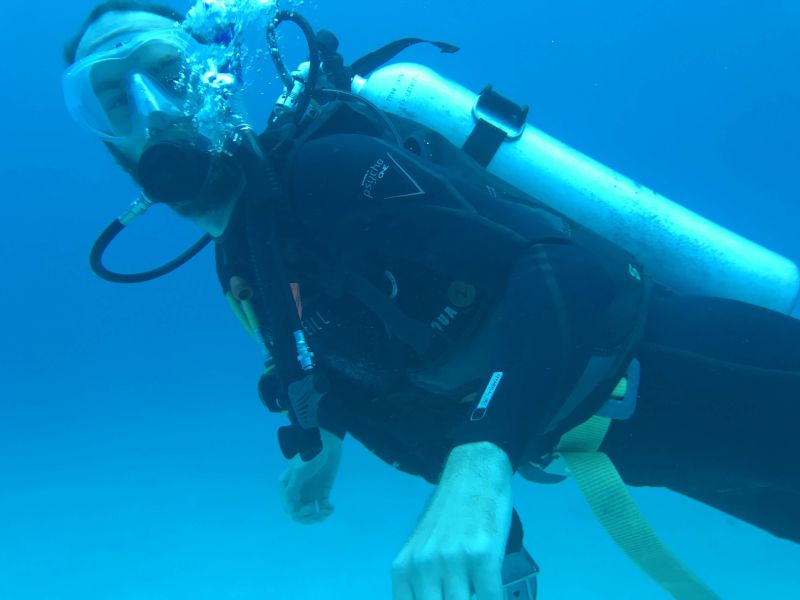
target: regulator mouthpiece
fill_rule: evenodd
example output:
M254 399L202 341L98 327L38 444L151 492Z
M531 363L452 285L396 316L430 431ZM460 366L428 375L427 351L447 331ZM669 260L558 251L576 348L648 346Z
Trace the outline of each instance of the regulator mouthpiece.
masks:
M188 203L198 198L208 177L212 162L211 153L211 146L208 140L196 133L182 132L174 132L170 135L153 138L145 149L139 161L138 170L138 179L145 194L154 201L170 205Z

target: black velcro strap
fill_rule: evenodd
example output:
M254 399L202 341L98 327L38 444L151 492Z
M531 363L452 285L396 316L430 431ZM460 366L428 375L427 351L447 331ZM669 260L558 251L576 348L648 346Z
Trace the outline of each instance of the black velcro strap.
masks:
M438 48L442 53L456 53L461 48L445 42L433 41L411 37L394 41L358 59L350 65L349 70L351 75L365 76L390 61L398 54L407 48L416 44L425 43L431 44Z
M423 357L430 349L437 335L429 325L408 316L395 305L392 300L361 275L350 269L340 267L329 266L322 274L318 281L324 291L334 297L340 297L345 293L356 299L381 320L388 334L411 347L418 356Z
M362 276L352 271L347 271L343 280L344 289L380 318L390 336L394 337L407 344L421 357L425 355L430 348L435 338L435 333L427 324L409 317L400 310L396 306L387 296L383 294Z
M478 162L482 167L486 168L493 158L507 136L506 132L483 119L479 119L477 124L461 149Z

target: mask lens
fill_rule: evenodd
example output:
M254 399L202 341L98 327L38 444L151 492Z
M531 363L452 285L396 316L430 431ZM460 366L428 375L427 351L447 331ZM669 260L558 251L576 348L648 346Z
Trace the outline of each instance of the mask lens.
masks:
M139 73L146 76L149 83L156 86L159 98L169 100L173 107L171 112L183 113L186 102L186 67L185 56L193 40L185 33L171 29L161 32L152 32L138 36L115 48L81 60L65 72L63 80L65 96L69 110L75 120L103 139L114 141L132 134L136 124L138 102L131 84L132 75Z

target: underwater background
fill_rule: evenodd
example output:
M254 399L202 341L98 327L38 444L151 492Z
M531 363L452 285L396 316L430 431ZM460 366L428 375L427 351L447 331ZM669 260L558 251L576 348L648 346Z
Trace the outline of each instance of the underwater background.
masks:
M2 182L0 398L0 599L261 599L280 600L389 599L391 561L413 526L431 490L424 482L391 470L349 439L332 499L337 512L321 526L295 525L282 511L275 484L284 466L273 431L283 421L264 410L255 393L261 354L235 320L217 286L210 249L171 276L136 286L111 285L94 277L86 259L95 236L137 195L134 187L97 141L69 120L61 96L62 44L79 28L93 1L5 3L0 36L6 76L2 95ZM315 27L334 30L349 61L397 37L418 36L449 41L463 50L447 56L427 47L413 48L400 58L424 63L477 92L489 82L508 97L532 105L529 122L588 155L753 240L800 262L798 177L800 156L800 3L795 0L734 1L576 0L438 1L369 2L352 0L304 3L299 7ZM800 548L692 501L663 490L634 489L632 494L668 545L724 598L800 598ZM571 481L549 488L516 481L515 502L526 527L526 546L539 562L541 599L662 598L667 596L632 565L601 529ZM141 269L173 256L198 236L197 230L156 208L111 248L109 264L123 270ZM270 65L250 94L264 115L280 90ZM189 2L168 2L183 13Z

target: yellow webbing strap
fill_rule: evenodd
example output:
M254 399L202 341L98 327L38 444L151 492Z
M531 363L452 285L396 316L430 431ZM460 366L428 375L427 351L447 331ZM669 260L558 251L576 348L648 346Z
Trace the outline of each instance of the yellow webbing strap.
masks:
M598 449L611 423L611 419L595 416L563 435L557 451L564 458L582 493L599 521L622 550L655 581L675 598L692 600L719 599L717 595L701 581L663 544L637 507L609 457Z
M628 389L628 377L622 377L617 384L611 394L611 398L617 399L621 399L625 397L627 393Z
M228 292L225 296L232 310L237 318L252 338L257 339L256 331L258 327L258 322L252 304L248 301L241 302L234 297L232 293Z

